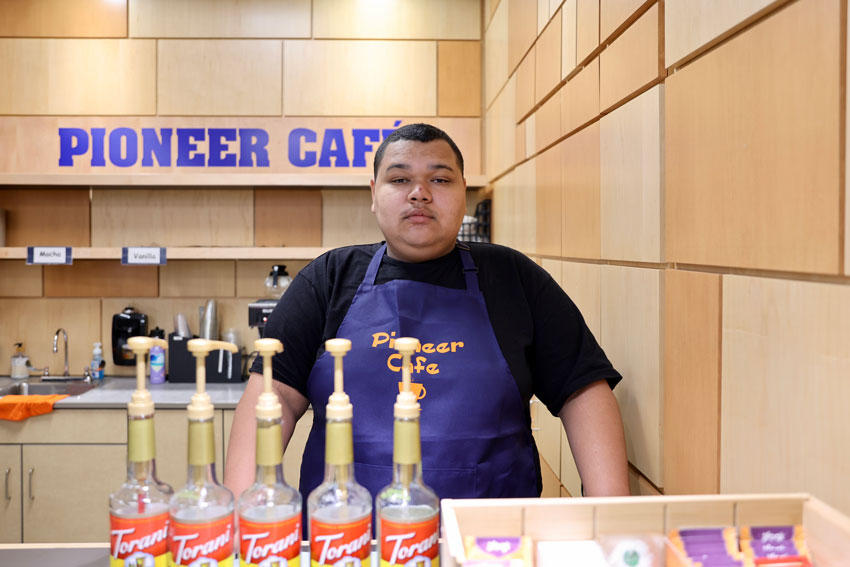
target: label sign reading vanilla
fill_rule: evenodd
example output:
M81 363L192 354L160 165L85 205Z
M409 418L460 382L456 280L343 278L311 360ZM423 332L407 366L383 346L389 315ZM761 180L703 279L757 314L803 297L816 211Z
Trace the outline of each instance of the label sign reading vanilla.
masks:
M401 523L380 519L381 536L380 547L380 567L439 567L439 561L439 516L435 515L432 519L417 523Z
M311 539L310 543L311 567L337 566L346 567L369 567L370 563L371 539L371 514L359 520L349 523L326 523L313 519L311 521Z
M287 567L300 567L301 521L301 515L299 514L292 518L279 522L268 522L262 523L250 521L241 516L239 520L240 542L240 566L245 567L264 567L268 566Z
M233 567L234 551L234 526L233 517L229 515L219 520L207 523L184 523L172 520L169 533L169 544L171 555L170 567L176 566L211 567Z
M122 518L110 514L110 567L124 567L129 565L135 567L166 567L167 563L169 516L167 512L156 516L141 518Z

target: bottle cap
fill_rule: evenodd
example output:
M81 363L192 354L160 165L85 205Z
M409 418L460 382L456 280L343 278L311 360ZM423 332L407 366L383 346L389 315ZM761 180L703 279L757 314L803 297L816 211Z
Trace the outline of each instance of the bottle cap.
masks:
M238 352L238 347L234 344L222 341L198 338L187 341L187 348L196 358L196 393L192 396L191 401L187 408L190 420L205 420L214 418L214 407L209 396L206 392L205 387L206 370L205 361L209 352L213 350L224 349L234 353Z
M419 342L418 338L402 337L394 340L394 347L402 356L402 372L403 384L402 391L397 395L397 399L394 408L394 418L418 418L420 413L420 406L418 402L417 397L410 389L411 373L411 367L410 358L419 346Z
M137 388L132 395L130 403L128 405L128 413L132 416L141 416L153 414L154 406L150 393L145 387L145 355L153 345L161 346L167 350L168 344L165 340L141 336L134 336L127 339L127 345L136 355ZM98 346L102 343L94 343Z
M264 391L259 397L256 407L256 414L257 418L268 419L280 419L282 416L282 408L277 396L272 391L272 358L274 354L279 353L283 351L283 345L278 339L266 338L264 339L259 339L254 342L254 348L263 358L263 377Z
M326 341L325 345L326 349L334 359L334 393L329 397L329 401L326 408L326 417L329 419L344 420L348 420L352 419L353 413L353 407L347 394L345 394L343 387L343 358L347 352L351 350L351 341L347 339L335 338Z

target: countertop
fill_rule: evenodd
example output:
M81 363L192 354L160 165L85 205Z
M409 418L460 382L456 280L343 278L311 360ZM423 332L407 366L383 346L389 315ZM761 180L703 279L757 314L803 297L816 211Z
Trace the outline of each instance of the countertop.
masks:
M114 408L125 409L136 386L136 379L128 377L106 377L100 385L79 395L72 395L56 403L53 409L103 409ZM147 386L157 409L185 409L196 389L194 382L190 383L167 383ZM206 389L214 406L218 409L235 409L245 387L244 381L234 383L207 383ZM0 388L16 381L8 377L0 377Z

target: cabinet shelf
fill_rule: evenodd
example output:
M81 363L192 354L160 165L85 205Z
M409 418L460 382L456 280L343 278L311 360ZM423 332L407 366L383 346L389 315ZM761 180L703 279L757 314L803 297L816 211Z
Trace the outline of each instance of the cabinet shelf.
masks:
M166 247L166 260L311 260L331 249L322 247ZM73 260L121 260L122 247L73 247ZM0 249L0 259L12 260L17 259L27 260L27 247L6 247Z

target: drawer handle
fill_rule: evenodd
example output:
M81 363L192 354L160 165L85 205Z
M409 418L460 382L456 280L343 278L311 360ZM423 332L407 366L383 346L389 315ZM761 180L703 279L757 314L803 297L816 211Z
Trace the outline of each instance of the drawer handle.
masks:
M12 497L11 496L9 490L9 479L11 471L11 468L7 467L5 471L5 499L6 501L10 501Z
M531 432L541 431L543 429L540 427L536 427L535 425L539 411L539 409L536 411L534 410L535 404L541 404L543 403L536 399L531 399L529 403L530 408L531 420Z
M33 482L32 484L33 478L34 468L30 468L28 471L29 481L29 488L28 486L30 500L34 500L33 489Z

